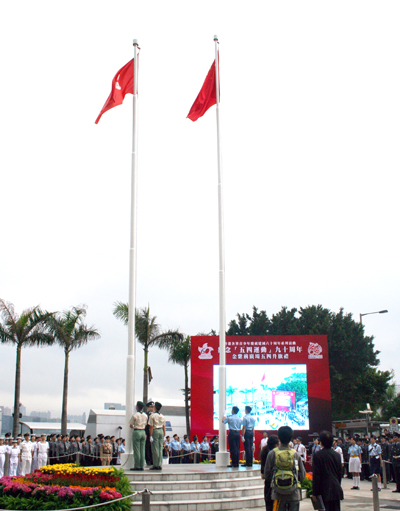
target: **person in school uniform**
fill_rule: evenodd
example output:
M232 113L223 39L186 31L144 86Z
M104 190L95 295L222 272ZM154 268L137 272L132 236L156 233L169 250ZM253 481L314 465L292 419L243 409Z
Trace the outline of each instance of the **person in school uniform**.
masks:
M123 438L122 437L118 447L118 457L117 464L121 465L122 463L122 453L123 455L126 451L125 446L125 439Z
M216 453L219 452L219 437L216 435L214 435L211 441L210 445L211 455L211 459L215 460L216 458Z
M197 435L194 435L192 439L191 445L192 459L192 463L196 464L199 463L200 459L200 442L199 444Z
M209 457L209 450L210 446L207 439L207 435L203 436L202 441L200 444L201 460L202 461L208 461Z
M256 421L255 417L251 415L252 408L249 406L245 406L245 416L243 417L242 424L243 440L245 452L246 464L247 467L252 467L253 463L253 445L254 429Z
M359 490L360 477L362 458L362 452L361 448L357 445L355 437L351 437L351 444L348 450L349 466L348 470L353 476L353 485L352 490Z
M313 445L311 451L311 464L313 459L314 454L320 450L321 450L320 442L319 437L315 437L317 438L314 438ZM337 440L336 442L336 447L337 445ZM340 446L339 449L341 450ZM334 444L335 446L335 441Z
M29 433L24 433L24 441L21 443L20 454L19 454L22 465L21 475L24 476L31 472L31 468L33 449L33 445L31 441L30 442L30 437Z
M173 439L170 444L170 451L172 462L172 464L180 464L181 460L181 450L182 448L181 443L177 434L173 434Z
M236 406L233 406L232 411L232 415L223 417L223 422L228 425L229 429L228 438L228 443L231 455L232 465L233 468L239 468L240 450L240 432L242 424L242 419L237 415L240 409Z
M156 401L155 406L156 411L153 413L151 415L148 422L150 431L150 440L152 447L153 467L151 467L151 470L162 470L162 460L163 442L166 431L165 422L165 418L160 412L162 404Z
M343 476L344 458L342 449L338 444L338 440L335 438L333 442L333 447L332 447L336 453L337 452L340 456L341 458L342 472L342 478Z
M383 461L382 460L382 451L381 447L377 444L375 435L371 435L370 442L368 449L369 460L370 472L371 476L375 474L378 479L378 491L381 491L381 469Z
M185 434L181 443L181 447L183 456L182 458L182 462L186 464L191 462L190 461L191 445L189 441L188 436Z
M146 428L148 423L148 419L147 414L143 412L144 407L144 403L141 401L137 401L136 406L136 412L132 416L129 422L131 430L133 428L132 436L132 440L134 455L134 466L131 470L136 470L143 471L146 459L145 457L146 437Z

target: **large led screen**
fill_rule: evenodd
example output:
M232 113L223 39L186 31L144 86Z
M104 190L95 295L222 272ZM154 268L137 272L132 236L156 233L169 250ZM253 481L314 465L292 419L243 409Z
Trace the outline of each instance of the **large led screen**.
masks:
M255 365L235 365L226 365L226 387L227 391L225 415L230 415L233 406L237 406L239 410L238 416L243 417L245 413L245 405L252 406L252 414L256 419L255 430L276 430L280 427L286 425L295 430L309 430L309 418L307 384L307 366L303 364ZM214 415L213 428L218 431L219 405L219 396L218 365L213 365L213 407Z

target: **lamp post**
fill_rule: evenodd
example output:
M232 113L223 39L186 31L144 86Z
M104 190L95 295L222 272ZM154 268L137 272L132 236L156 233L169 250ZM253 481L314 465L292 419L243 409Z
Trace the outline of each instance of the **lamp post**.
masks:
M363 324L362 321L362 317L366 315L377 314L378 314L388 313L388 310L382 310L380 311L373 312L367 313L360 313L360 323Z

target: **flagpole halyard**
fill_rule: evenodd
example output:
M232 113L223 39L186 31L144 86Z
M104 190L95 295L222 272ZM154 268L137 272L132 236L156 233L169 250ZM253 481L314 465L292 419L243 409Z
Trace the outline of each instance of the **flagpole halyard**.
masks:
M220 122L219 99L219 67L218 38L215 34L214 38L215 48L215 72L216 94L216 109L217 143L218 175L218 214L219 236L219 347L220 351L219 358L219 451L216 455L216 465L221 467L229 465L229 454L227 451L226 430L226 426L222 420L226 409L226 337L225 333L226 323L225 292L225 257L224 234L223 195L222 170L222 162L220 138Z
M131 213L130 236L129 265L129 308L128 331L128 348L126 382L126 407L125 426L126 452L123 459L123 465L130 464L133 468L133 456L132 435L129 421L134 413L135 391L135 373L136 351L135 326L136 296L136 235L137 213L137 165L138 161L137 154L138 137L137 122L138 82L138 41L134 38L133 43L134 48L133 73L133 112L132 135L131 179Z

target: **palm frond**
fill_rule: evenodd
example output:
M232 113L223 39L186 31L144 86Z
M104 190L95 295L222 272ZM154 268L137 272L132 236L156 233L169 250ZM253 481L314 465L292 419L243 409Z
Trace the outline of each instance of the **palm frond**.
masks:
M120 320L126 325L128 324L129 316L129 307L128 303L118 301L113 304L114 306L113 314L116 318Z

